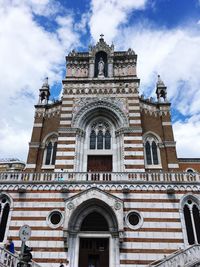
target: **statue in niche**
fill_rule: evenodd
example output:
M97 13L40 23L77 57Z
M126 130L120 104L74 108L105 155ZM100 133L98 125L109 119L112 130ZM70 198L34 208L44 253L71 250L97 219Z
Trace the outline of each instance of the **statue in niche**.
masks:
M100 57L100 59L98 63L98 77L104 77L104 68L105 64L102 57Z

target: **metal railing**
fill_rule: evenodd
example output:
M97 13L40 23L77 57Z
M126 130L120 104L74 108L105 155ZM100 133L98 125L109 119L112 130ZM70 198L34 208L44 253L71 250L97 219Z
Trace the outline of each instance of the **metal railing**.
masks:
M0 248L0 266L3 267L17 267L17 265L19 261L19 255L17 254L13 254L6 250L5 248L1 247ZM40 265L33 261L31 261L31 267L41 267Z
M200 266L200 245L195 244L184 250L180 250L166 257L162 260L158 261L156 261L150 264L149 267L173 267L187 267Z
M67 182L68 181L99 181L103 182L110 181L118 181L147 182L165 183L174 182L178 183L191 182L200 182L200 173L174 172L48 172L33 173L17 172L16 173L10 172L6 172L4 173L0 173L0 182L46 182L63 181Z

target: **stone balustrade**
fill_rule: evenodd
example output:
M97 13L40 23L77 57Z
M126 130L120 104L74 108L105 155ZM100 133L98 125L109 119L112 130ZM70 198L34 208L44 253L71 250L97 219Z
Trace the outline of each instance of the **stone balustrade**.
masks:
M196 245L191 246L188 248L184 250L180 250L168 256L163 260L158 263L158 261L151 264L148 266L157 267L195 267L200 266L200 245L194 244Z
M13 254L6 250L5 248L1 247L0 248L0 267L17 267L17 265L19 261L19 255L17 254ZM31 261L31 267L41 267L40 265L33 261Z
M57 181L59 182L66 181L64 182L77 181L81 181L110 182L108 181L117 182L117 181L124 182L141 182L164 183L193 183L200 182L200 173L172 172L136 172L138 173L132 172L48 172L50 173L44 172L39 173L11 172L6 172L4 173L0 173L0 183L5 182L53 182Z

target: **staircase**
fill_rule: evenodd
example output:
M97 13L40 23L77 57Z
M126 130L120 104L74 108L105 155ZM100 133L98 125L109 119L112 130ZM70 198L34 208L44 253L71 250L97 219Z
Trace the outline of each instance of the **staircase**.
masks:
M200 267L200 245L193 245L188 248L184 250L179 250L172 254L168 256L161 260L153 262L148 266L157 267Z
M13 254L6 250L5 248L1 247L0 248L0 267L17 267L18 261L19 263L19 255L17 254ZM42 267L33 261L31 261L31 267Z

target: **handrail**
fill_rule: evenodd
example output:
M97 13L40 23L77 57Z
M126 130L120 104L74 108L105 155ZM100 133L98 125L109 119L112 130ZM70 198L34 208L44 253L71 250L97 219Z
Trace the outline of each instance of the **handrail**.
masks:
M150 264L149 263L149 267L172 267L170 266L177 267L184 266L191 267L194 265L192 264L200 263L200 245L195 244L184 250L180 250L173 253L163 259L155 261Z
M175 172L42 172L38 173L20 172L2 172L0 175L0 183L3 182L53 182L57 181L59 182L66 181L64 182L70 181L68 182L75 181L92 181L99 182L97 181L104 182L114 181L139 182L145 182L168 183L174 183L172 182L181 183L185 183L189 182L192 183L200 182L200 173Z
M19 262L19 255L15 253L15 254L12 253L5 249L6 248L0 247L0 266L5 267L17 267L17 263ZM31 267L41 267L41 266L32 260L30 264L31 264Z

